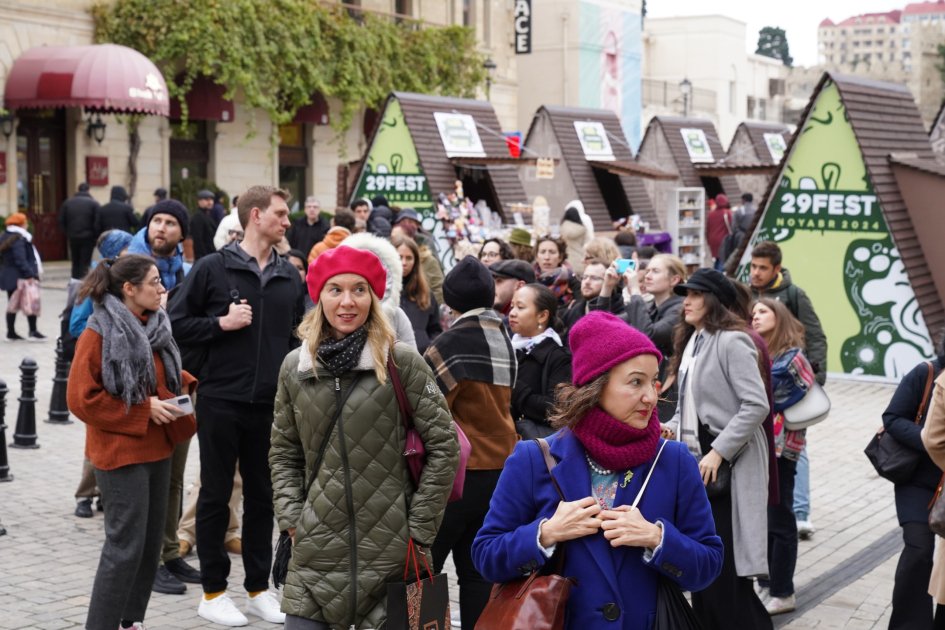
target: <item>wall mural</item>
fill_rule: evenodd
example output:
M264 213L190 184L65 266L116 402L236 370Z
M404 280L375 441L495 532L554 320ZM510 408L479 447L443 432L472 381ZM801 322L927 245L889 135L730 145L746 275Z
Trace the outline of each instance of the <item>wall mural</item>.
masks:
M828 371L899 379L917 363L933 357L932 343L901 259L887 226L879 198L874 192L861 151L835 84L829 80L818 95L780 175L780 185L771 196L751 243L769 239L778 243L793 282L808 293L822 322L828 341ZM749 246L738 270L738 278L748 280Z

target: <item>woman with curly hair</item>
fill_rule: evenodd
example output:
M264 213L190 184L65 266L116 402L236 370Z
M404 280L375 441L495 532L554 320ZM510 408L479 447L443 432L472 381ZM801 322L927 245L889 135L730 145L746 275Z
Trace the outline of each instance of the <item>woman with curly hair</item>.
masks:
M537 282L549 288L562 306L569 304L580 289L580 282L574 274L570 265L567 261L567 245L563 240L547 235L537 239L536 246L536 252L534 266Z

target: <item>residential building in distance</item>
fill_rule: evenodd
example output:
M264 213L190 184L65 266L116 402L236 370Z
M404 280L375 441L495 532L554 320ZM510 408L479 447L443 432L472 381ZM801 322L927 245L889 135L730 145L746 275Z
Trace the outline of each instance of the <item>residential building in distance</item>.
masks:
M726 143L732 138L738 125L746 120L794 123L782 116L786 79L789 69L779 60L746 52L746 38L755 38L758 34L748 33L744 22L723 15L704 15L666 18L647 18L644 25L643 100L643 123L645 127L654 116L664 115L708 118L714 122L720 136Z
M937 51L938 44L945 42L945 0L912 3L886 12L867 13L849 17L836 22L828 18L823 19L818 28L818 58L819 64L814 73L818 75L824 70L907 85L915 98L924 122L927 126L931 124L942 102L943 86L938 67L943 62ZM817 77L804 76L790 78L791 88L799 81L808 84ZM796 93L789 89L790 93L800 97L800 91Z

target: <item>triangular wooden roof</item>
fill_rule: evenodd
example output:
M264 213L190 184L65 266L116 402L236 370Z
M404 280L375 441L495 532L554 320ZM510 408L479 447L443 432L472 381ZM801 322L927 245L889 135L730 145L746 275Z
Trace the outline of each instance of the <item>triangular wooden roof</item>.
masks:
M617 161L630 163L634 159L617 115L610 110L544 105L537 110L525 139L525 147L539 117L545 114L549 120L562 154L562 159L566 162L579 197L597 229L612 230L612 221L592 167L585 156L574 126L575 121L589 121L600 122L608 134L612 150ZM662 224L645 189L642 179L625 175L618 175L632 210L655 229Z
M784 139L786 145L789 141L791 136L790 128L785 124L754 121L744 121L738 125L729 146L725 162L751 164L776 164L771 155L764 137L765 134L772 133L780 134ZM734 155L733 149L738 133L746 133L754 149L754 155Z
M480 126L479 135L487 157L494 158L509 157L509 151L501 132L501 127L491 103L484 101L401 92L394 92L387 99L396 98L400 103L406 123L411 135L433 199L440 193L453 190L456 179L456 169L445 152L434 116L434 112L456 112L472 116ZM514 203L525 203L527 199L515 166L505 165L491 165L483 167L488 170L500 207L492 209L506 215L505 208Z
M651 133L663 133L671 152L673 159L682 181L683 186L690 187L703 187L700 175L691 161L680 130L686 128L695 128L703 130L712 152L713 158L717 161L725 156L725 152L723 148L715 126L710 120L703 119L663 116L655 116L648 125L644 137L641 143L641 155L637 156L639 161L643 157L642 152ZM731 199L737 199L742 194L734 175L718 177L726 195Z
M932 148L936 153L945 155L945 99L933 120L929 131L929 138Z
M934 162L934 156L920 113L908 88L902 85L837 74L824 73L800 118L801 124L805 125L821 91L832 81L836 84L849 121L859 144L872 187L880 202L892 239L898 250L912 288L929 331L933 332L945 325L945 309L936 289L933 274L945 276L945 269L930 269L891 167L891 153L907 153L917 160ZM787 163L797 140L804 132L800 126L790 141L783 165ZM749 234L754 233L767 208L766 201L756 213ZM772 177L764 199L770 199L773 190L779 183L781 177ZM745 244L737 259L744 255Z

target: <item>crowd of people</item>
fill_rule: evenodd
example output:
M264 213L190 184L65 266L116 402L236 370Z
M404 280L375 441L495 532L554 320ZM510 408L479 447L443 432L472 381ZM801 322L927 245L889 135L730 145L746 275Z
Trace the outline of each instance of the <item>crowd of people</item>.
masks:
M745 286L713 268L689 268L676 256L637 246L632 230L596 237L582 205L570 203L556 236L516 227L504 238L490 237L446 271L417 211L393 207L382 197L356 201L326 219L316 199L305 199L303 216L291 222L286 192L256 185L239 194L230 213L216 219L208 196L194 213L173 199L160 199L143 215L140 229L109 228L96 238L101 259L86 272L70 310L68 332L77 340L68 389L69 409L87 424L86 462L76 498L76 516L92 517L92 500L99 495L106 533L86 628L141 627L151 591L184 594L188 582L203 590L195 613L214 623L241 627L253 616L297 630L380 627L386 616L386 583L402 578L411 539L439 573L452 554L460 596L460 622L471 629L487 606L493 584L554 567L577 580L568 603L568 626L648 628L663 586L691 592L692 609L705 628L773 628L771 616L794 610L798 538L812 535L805 429L789 430L784 412L826 375L826 339L810 300L791 280L776 242L759 242L750 251L750 282ZM918 582L931 573L932 539L910 512L935 489L936 469L930 459L909 487L896 488L906 547L898 574L893 617L916 618ZM914 447L922 447L914 414L918 371L909 392L891 404L887 426ZM282 592L271 588L274 523L294 541ZM414 478L403 454L408 419L421 438L427 455L422 475ZM241 611L229 594L230 552L242 556L248 605ZM195 433L200 445L198 484L186 498L183 483L189 443ZM460 498L450 501L464 440L470 445ZM939 384L929 418L943 416ZM184 238L193 239L193 260L185 259ZM184 559L195 549L200 569Z

